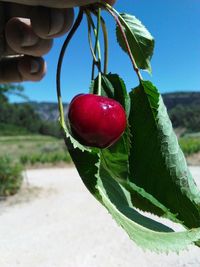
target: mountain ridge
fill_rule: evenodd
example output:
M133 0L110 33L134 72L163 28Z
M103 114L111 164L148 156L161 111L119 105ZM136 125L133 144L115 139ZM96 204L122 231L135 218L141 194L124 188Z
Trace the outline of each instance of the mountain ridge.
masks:
M193 91L191 92L183 92L179 91L181 92L174 92L166 93L162 94L163 99L166 106L170 115L175 115L177 110L180 111L180 109L187 109L187 113L189 108L190 110L194 109L198 109L199 106L199 110L200 112L200 92ZM41 102L31 101L27 103L29 104L34 108L35 112L39 115L41 119L51 121L56 121L59 117L58 106L56 102L49 102L43 101ZM67 116L69 106L68 102L63 104L64 108L65 114ZM200 117L200 113L199 112L199 117Z

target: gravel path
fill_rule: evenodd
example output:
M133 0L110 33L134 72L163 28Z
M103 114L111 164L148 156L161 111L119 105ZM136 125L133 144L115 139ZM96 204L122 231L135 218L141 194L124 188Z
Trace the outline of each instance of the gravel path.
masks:
M171 253L168 255L158 255L148 252L144 252L133 243L122 229L118 227L107 212L87 191L83 185L75 169L70 168L66 169L29 170L23 188L19 194L0 204L0 267L134 267L167 267L171 266L176 267L200 267L200 249L193 246L178 255ZM200 187L200 168L193 167L192 171Z

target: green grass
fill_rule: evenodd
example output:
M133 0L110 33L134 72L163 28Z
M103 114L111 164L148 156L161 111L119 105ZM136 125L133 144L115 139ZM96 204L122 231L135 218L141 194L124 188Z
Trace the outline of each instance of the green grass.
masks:
M192 154L200 152L200 137L198 137L198 135L190 135L183 137L179 139L179 143L183 151L186 156L192 155Z
M13 162L17 163L21 163L24 165L30 165L50 163L51 164L56 164L62 162L70 163L71 161L70 157L63 140L48 136L34 135L23 135L21 136L0 136L0 156L8 156Z
M23 128L24 127L19 127L15 125L4 123L0 123L0 136L4 136L9 135L13 136L18 135L25 135L30 134L27 129Z
M9 143L11 142L16 143L24 141L35 142L44 142L42 141L49 142L54 142L58 140L61 140L50 136L36 135L20 135L18 136L0 136L0 144L1 142L6 143L6 142Z
M0 157L0 197L3 197L12 195L16 193L17 193L21 186L23 180L22 171L23 170L22 166L18 163L13 163L11 159L7 157Z
M8 156L14 163L21 163L26 166L31 166L39 164L48 164L55 165L62 162L66 163L70 163L71 159L68 152L63 140L55 138L50 136L36 135L22 135L20 136L0 136L0 157L4 156ZM192 154L200 152L200 134L191 134L180 138L179 141L181 147L186 156L192 155Z

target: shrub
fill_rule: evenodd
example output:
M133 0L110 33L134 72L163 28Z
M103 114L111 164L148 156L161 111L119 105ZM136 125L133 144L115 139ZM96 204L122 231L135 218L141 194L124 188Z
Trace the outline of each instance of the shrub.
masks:
M22 173L22 166L19 164L13 163L10 159L9 157L0 157L0 197L12 195L16 193L17 193L21 186L23 178Z
M40 164L44 164L46 163L54 165L61 162L70 163L71 161L70 155L64 151L55 151L55 152L37 153L28 155L26 154L21 156L20 159L21 163L24 165L34 165L39 163Z
M7 123L1 123L0 121L0 136L8 136L25 135L30 134L30 132L25 128L15 125L14 125Z
M180 138L179 142L181 147L183 151L186 155L190 155L196 153L198 153L200 150L200 138L192 137L182 137L184 138Z

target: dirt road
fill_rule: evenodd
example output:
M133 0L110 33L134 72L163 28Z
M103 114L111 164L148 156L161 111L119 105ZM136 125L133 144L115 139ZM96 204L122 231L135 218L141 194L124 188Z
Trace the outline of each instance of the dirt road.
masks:
M29 170L22 191L16 196L9 199L8 201L0 203L0 267L134 267L188 267L200 267L200 249L193 246L178 255L172 253L168 255L159 255L149 252L144 252L133 243L122 229L118 227L107 212L87 191L83 185L75 169L70 168L66 169ZM193 167L192 171L200 187L200 168Z

